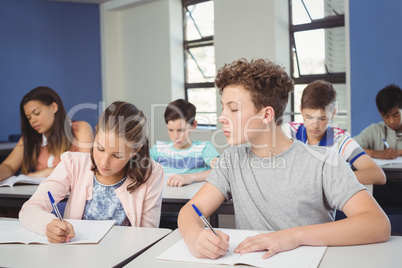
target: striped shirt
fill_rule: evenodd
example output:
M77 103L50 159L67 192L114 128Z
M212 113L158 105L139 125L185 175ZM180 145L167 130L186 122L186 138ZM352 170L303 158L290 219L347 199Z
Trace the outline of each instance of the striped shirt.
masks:
M346 161L353 167L354 161L366 153L355 140L351 137L349 133L341 129L336 127L331 127L329 125L323 137L319 142L318 146L323 146L328 147L338 152L342 157ZM303 123L299 123L289 122L290 123L285 123L282 127L285 133L290 137L301 141L308 144L306 128Z
M210 163L214 158L219 157L219 154L211 142L205 141L192 141L192 145L186 149L175 149L172 142L157 141L155 145L151 148L150 153L151 158L162 165L165 173L180 174L185 174L201 172L210 169Z

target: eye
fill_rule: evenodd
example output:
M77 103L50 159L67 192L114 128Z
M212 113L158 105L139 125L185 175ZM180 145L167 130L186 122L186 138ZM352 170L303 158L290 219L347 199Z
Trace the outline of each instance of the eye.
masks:
M120 155L114 155L114 157L118 159L122 159L124 157Z
M97 149L98 151L103 152L104 152L104 148L99 146L98 144Z

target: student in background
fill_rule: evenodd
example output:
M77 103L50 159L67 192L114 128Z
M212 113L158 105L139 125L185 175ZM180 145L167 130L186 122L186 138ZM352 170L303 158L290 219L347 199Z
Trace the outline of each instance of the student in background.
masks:
M260 59L249 62L243 58L220 69L215 80L216 85L222 95L222 113L219 118L225 136L230 145L250 144L250 146L234 146L226 150L215 165L206 183L190 201L181 209L178 221L179 229L192 254L200 258L217 258L227 252L229 238L224 232L217 231L219 237L209 230L204 228L204 224L190 205L195 204L204 216L208 217L226 200L233 200L237 228L272 231L276 231L247 238L236 247L235 252L242 254L250 252L265 250L264 259L277 253L296 248L301 245L354 245L386 241L390 236L390 225L387 217L372 197L358 181L349 167L339 154L325 147L310 146L286 136L282 129L282 118L288 99L289 94L293 89L293 82L282 68L271 62ZM339 221L333 221L336 209L343 210L349 218Z
M151 148L150 154L152 158L163 166L165 173L170 173L175 174L167 179L167 186L181 186L190 184L196 181L202 181L206 179L219 156L219 154L210 141L192 141L190 137L191 131L197 128L197 121L195 120L196 108L193 104L183 99L179 99L170 103L166 109L164 115L170 142L157 141L155 145Z
M372 124L363 130L359 135L354 138L366 152L370 156L374 158L387 159L393 159L399 156L402 156L402 122L401 118L402 100L402 91L399 86L392 84L387 86L378 92L376 98L376 102L377 108L383 120L383 121L376 124Z
M328 147L337 152L346 160L355 171L354 172L358 180L363 184L386 184L386 176L382 170L374 161L371 157L367 155L357 142L353 140L349 133L337 127L331 127L330 124L332 119L336 113L335 103L336 99L336 92L331 83L321 80L317 80L307 85L302 94L301 101L300 112L303 118L303 123L297 123L291 122L283 125L283 130L288 136L301 141L307 144Z
M19 217L22 225L27 229L47 236L50 242L58 243L68 241L75 236L72 225L67 220L61 221L51 213L52 208L46 191L51 192L57 203L69 194L64 216L71 219L96 220L116 220L116 225L124 225L140 227L158 227L159 223L161 207L163 182L163 170L161 166L150 159L146 119L142 111L138 110L134 105L123 102L114 102L103 113L96 127L96 134L94 144L90 154L85 154L70 152L62 154L61 161L49 177L38 188L34 195L23 205Z
M81 121L73 121L67 117L65 109L62 100L56 92L50 88L46 87L37 87L25 95L20 104L20 115L22 136L13 150L0 166L0 181L14 175L17 171L21 169L21 173L36 177L46 177L52 172L54 168L60 161L60 155L66 151L72 151L89 152L93 141L93 135L91 127L87 122Z

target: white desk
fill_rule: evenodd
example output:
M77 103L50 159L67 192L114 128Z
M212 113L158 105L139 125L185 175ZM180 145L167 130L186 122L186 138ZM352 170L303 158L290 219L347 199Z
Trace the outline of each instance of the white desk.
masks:
M0 244L0 266L3 267L66 267L105 267L122 266L136 256L141 251L171 232L171 230L167 229L128 227L114 226L102 240L97 244L67 245L54 244L50 245L35 245L13 244Z
M358 246L332 247L328 247L326 252L319 267L322 268L350 268L362 267L369 268L375 268L384 267L391 268L396 267L400 268L402 266L402 262L400 257L402 246L402 237L394 236L384 243ZM172 245L181 239L181 235L177 229L166 237L129 263L124 267L141 267L164 268L221 268L227 266L218 265L196 264L197 263L167 261L155 260L155 257L163 252ZM251 266L237 265L233 267L249 267Z

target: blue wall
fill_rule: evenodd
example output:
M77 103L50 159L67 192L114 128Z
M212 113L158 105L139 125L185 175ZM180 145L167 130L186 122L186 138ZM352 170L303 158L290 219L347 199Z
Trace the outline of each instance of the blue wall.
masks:
M350 32L351 66L351 94L352 136L358 135L367 125L381 121L381 118L377 110L375 102L375 97L378 91L391 83L397 84L402 87L402 0L396 0L374 1L360 0L349 0L350 16Z
M60 2L9 0L0 0L0 111L1 117L0 140L7 140L9 134L20 133L19 104L23 96L32 89L38 86L49 86L59 93L64 103L67 113L78 104L87 103L98 104L102 100L101 75L100 28L99 5ZM99 112L92 109L86 109L75 113L73 119L88 121L94 128Z

